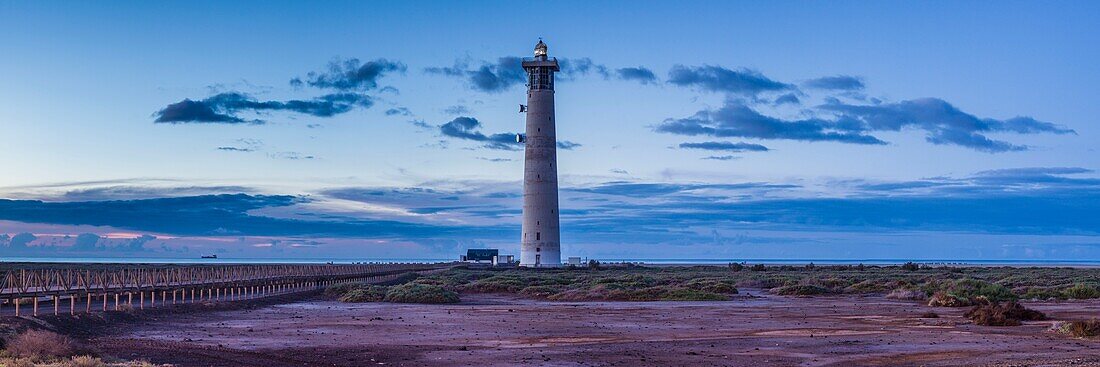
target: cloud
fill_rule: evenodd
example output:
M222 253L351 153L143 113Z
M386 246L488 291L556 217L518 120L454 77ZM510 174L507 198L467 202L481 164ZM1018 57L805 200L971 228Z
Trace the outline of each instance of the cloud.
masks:
M471 112L466 106L460 105L453 105L455 106L450 106L444 109L443 112L450 115L465 115Z
M562 141L558 141L556 144L558 149L567 150L572 150L581 146L583 146L581 144L569 141L563 140Z
M620 68L616 70L616 74L620 79L637 81L644 85L647 84L657 84L657 79L653 71L647 68L639 66L640 67L630 67Z
M309 72L304 81L298 77L291 80L291 85L300 86L304 84L321 89L331 89L341 91L366 91L378 88L378 80L389 73L406 71L406 66L402 63L385 59L378 59L362 63L355 58L344 60L338 60L330 63L326 72Z
M309 160L316 159L316 157L312 155L308 155L297 152L289 151L284 151L282 152L277 152L269 153L268 156L274 159L297 160Z
M865 85L861 78L852 76L838 75L818 78L805 81L802 85L810 88L828 90L856 91L864 89Z
M794 86L773 80L756 71L748 69L740 69L736 70L728 69L718 66L693 66L675 65L669 72L668 83L679 86L698 88L705 91L727 93L748 96L754 96L761 93L794 90Z
M505 158L494 158L480 157L475 158L477 159L492 162L508 162L513 161L513 159Z
M501 133L489 135L485 135L479 131L481 124L476 118L462 116L454 119L440 126L439 130L442 135L449 137L487 143L483 145L484 148L502 150L518 150L523 144L516 141L516 133Z
M262 141L257 139L238 139L235 141L237 145L231 146L221 146L216 148L217 150L233 152L253 152L259 150L262 145Z
M729 142L721 142L709 141L711 142L691 143L682 143L678 146L682 149L696 149L718 151L744 152L747 151L768 151L768 148L762 145L742 142L735 143Z
M739 158L731 155L725 155L723 156L709 156L701 158L701 159L706 160L716 160L725 161L737 159Z
M223 146L215 148L222 151L241 152L251 152L255 151L254 149L250 148L246 148L227 146Z
M610 169L609 172L617 174L628 175L629 173L629 172L623 169L619 169L615 168L617 169Z
M833 121L813 118L789 121L763 115L739 102L730 100L722 108L715 110L703 110L690 117L678 119L667 119L654 128L658 132L691 136L736 137L767 139L782 139L806 141L831 141L858 144L887 144L873 136L863 134L864 130L860 127L850 125L847 120Z
M823 110L837 113L839 120L849 120L856 124L856 128L863 131L900 131L906 128L913 128L926 131L926 141L939 145L956 145L980 151L992 153L1027 150L1027 147L989 138L983 133L996 132L1027 134L1043 133L1064 134L1077 134L1073 130L1050 123L1036 120L1030 117L1016 117L1004 120L988 118L980 118L964 112L947 102L936 98L924 98L919 99L873 105L858 105L846 104L835 100L819 107Z
M200 101L185 100L169 105L154 114L156 123L216 123L235 124L242 123L261 124L266 121L258 119L246 120L237 116L239 112L249 111L254 112L279 111L294 112L319 117L329 117L348 112L357 107L368 108L374 103L370 96L354 93L341 93L324 95L311 100L259 101L246 94L235 92L221 93Z

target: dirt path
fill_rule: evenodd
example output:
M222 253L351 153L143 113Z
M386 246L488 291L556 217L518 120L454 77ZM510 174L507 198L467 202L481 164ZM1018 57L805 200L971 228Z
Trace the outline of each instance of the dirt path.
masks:
M496 296L466 296L462 305L345 304L326 301L308 301L250 309L178 315L153 322L126 326L116 334L92 340L98 347L121 358L140 358L183 366L297 366L432 365L663 366L700 365L729 366L761 365L780 366L956 366L961 365L1100 366L1100 342L1072 339L1047 331L1051 322L1036 322L1017 327L983 327L971 325L961 317L963 309L931 308L911 302L857 296L796 298L766 296L741 298L728 302L597 302L569 303L533 301ZM1100 316L1100 301L1028 304L1057 319ZM918 318L927 311L938 312L940 318Z

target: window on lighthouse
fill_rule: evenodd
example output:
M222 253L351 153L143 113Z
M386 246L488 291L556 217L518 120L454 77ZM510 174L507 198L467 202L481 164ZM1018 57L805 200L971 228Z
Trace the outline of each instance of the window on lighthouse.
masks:
M541 238L541 234L540 232L536 232L536 241L540 240Z

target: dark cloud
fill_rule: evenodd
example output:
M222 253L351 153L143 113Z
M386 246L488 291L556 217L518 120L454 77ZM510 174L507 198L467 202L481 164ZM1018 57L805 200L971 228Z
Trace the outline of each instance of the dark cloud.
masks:
M26 232L22 232L24 233L19 233L12 237L9 242L9 247L14 250L15 249L24 249L28 247L27 245L37 239L37 238L34 234Z
M797 105L801 103L800 99L793 93L790 93L779 96L774 102L775 105L792 104Z
M737 159L739 158L731 155L725 155L723 156L709 156L701 158L701 159L706 160L716 160L725 161Z
M430 67L425 69L426 73L465 78L473 90L489 93L500 93L515 85L524 83L526 75L521 65L521 59L517 57L501 57L494 63L483 63L478 67L471 69L467 62L457 62L451 67Z
M517 85L525 84L527 78L526 73L522 68L522 61L521 57L507 56L498 58L495 62L481 62L476 66L472 66L468 60L457 60L453 66L447 67L429 67L424 69L425 73L461 78L465 80L470 88L477 91L489 93L501 93ZM606 66L598 64L587 58L557 58L561 72L557 73L556 81L571 81L587 75L597 75L605 79L610 78L610 72Z
M1027 147L989 138L983 133L998 132L1008 132L1022 134L1047 133L1060 134L1075 134L1075 131L1047 122L1038 121L1029 117L1018 117L1002 120L987 118L980 118L962 111L945 101L933 97L892 103L886 103L874 105L852 105L834 101L821 106L822 110L834 112L838 115L840 120L853 120L862 131L899 131L905 128L916 128L927 132L926 140L936 145L955 145L990 153L1027 150Z
M468 236L481 231L492 234L495 229L470 226L455 228L380 220L352 219L343 218L340 222L330 219L314 221L278 218L249 214L256 209L288 206L305 200L294 196L237 195L213 195L170 198L84 202L46 202L34 200L0 200L0 220L49 224L111 226L117 228L180 235L321 236L351 237L420 238L427 236L442 236L463 233ZM12 245L23 246L35 238L30 233L13 236Z
M389 73L406 71L406 67L403 63L382 59L378 59L362 63L356 58L334 61L329 64L327 72L309 72L304 82L301 78L292 79L291 84L297 86L304 84L321 89L332 89L340 91L366 91L378 88L378 80Z
M78 251L86 251L101 250L105 249L105 246L99 246L101 236L91 233L83 233L78 235L71 249Z
M782 190L799 188L801 186L785 184L754 183L718 184L687 184L665 183L646 183L619 181L613 181L589 187L571 188L566 188L562 191L580 192L596 194L642 198L666 195L684 195L701 190Z
M655 130L659 132L691 136L736 137L767 139L783 139L807 141L832 141L859 144L884 144L886 143L870 135L865 135L863 129L844 120L833 121L813 118L809 119L788 121L762 115L754 110L736 101L729 101L719 110L707 110L701 111L690 117L679 119L668 119L656 126Z
M401 116L409 116L413 113L407 108L403 107L396 107L398 108L393 108L387 109L384 113L388 116L400 115Z
M637 67L630 67L620 68L616 70L616 74L620 79L637 81L643 84L656 84L657 80L656 76L650 69L641 66Z
M236 113L248 111L253 112L283 111L300 113L318 117L329 117L347 112L357 107L367 108L374 104L370 96L354 93L341 93L324 95L311 100L259 101L243 93L230 92L215 95L201 101L193 101L188 99L169 105L156 113L155 123L246 123L263 124L263 120L256 119L248 120L238 117Z
M692 67L681 65L676 65L669 72L668 83L679 86L688 87L695 87L705 91L729 93L747 96L754 96L761 93L794 90L794 86L773 80L756 71L747 69L732 70L717 66L706 66Z
M768 151L768 148L762 145L742 142L735 143L729 142L718 142L710 141L712 142L690 143L682 143L678 146L682 149L696 149L718 151L742 152L751 151Z
M927 132L926 140L936 145L955 145L990 153L1024 150L1028 147L989 138L983 134L997 132L1027 134L1041 133L1076 134L1073 130L1027 117L1017 117L1005 120L982 118L963 112L945 101L933 98L869 105L846 104L835 99L819 107L821 112L834 115L827 118L810 118L799 120L785 120L764 115L736 100L728 100L721 109L701 111L690 117L678 119L668 119L656 126L655 131L690 136L737 137L810 141L830 141L857 144L887 144L870 133L879 131L900 131L904 129L918 129Z
M863 182L856 180L855 188L868 195L932 195L944 197L988 197L1025 194L1032 196L1059 197L1067 195L1085 195L1089 193L1100 195L1100 179L1093 177L1074 177L1094 172L1092 170L1076 167L1032 167L1030 168L1017 168L982 171L968 177L958 178L940 177L898 182Z
M135 251L135 252L144 250L144 245L149 242L156 239L157 237L148 234L144 234L140 236L132 239L125 244L125 249L131 251Z
M487 135L480 132L481 123L476 118L462 116L454 119L440 126L440 133L445 136L455 138L480 142L484 142L483 148L502 150L519 150L524 143L516 142L515 133L502 133Z
M108 186L88 188L71 189L55 199L65 201L94 201L153 198L162 197L175 197L201 195L233 193L246 193L255 192L252 188L240 186L191 186L169 187L155 187L128 185Z
M865 88L865 84L863 83L862 79L854 76L836 75L838 76L828 76L809 80L803 83L804 86L811 88L829 90L858 91Z
M216 106L212 105L209 100L199 101L194 101L190 99L186 99L176 103L170 104L155 114L157 123L185 123L189 122L208 123L247 123L244 119L239 118L225 113L221 113L216 110ZM262 121L256 120L246 121L249 123L262 123Z
M558 58L561 71L557 80L573 80L585 75L594 74L606 79L610 77L610 73L607 67L603 65L594 63L590 58L578 58L574 59Z

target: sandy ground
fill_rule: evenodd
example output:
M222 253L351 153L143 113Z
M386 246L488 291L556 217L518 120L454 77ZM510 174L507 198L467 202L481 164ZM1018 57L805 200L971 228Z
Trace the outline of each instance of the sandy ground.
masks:
M976 327L961 316L965 309L930 308L914 302L896 301L877 296L849 296L798 298L772 296L751 290L729 302L546 302L487 295L464 295L464 303L455 305L351 304L317 300L230 311L169 315L155 321L123 324L114 333L91 340L95 345L114 356L187 366L364 366L368 365L435 366L868 366L1100 366L1100 341L1073 339L1048 331L1052 322L1033 322L1017 327ZM1100 301L1028 303L1055 319L1100 318ZM938 313L940 318L919 318L928 310Z

